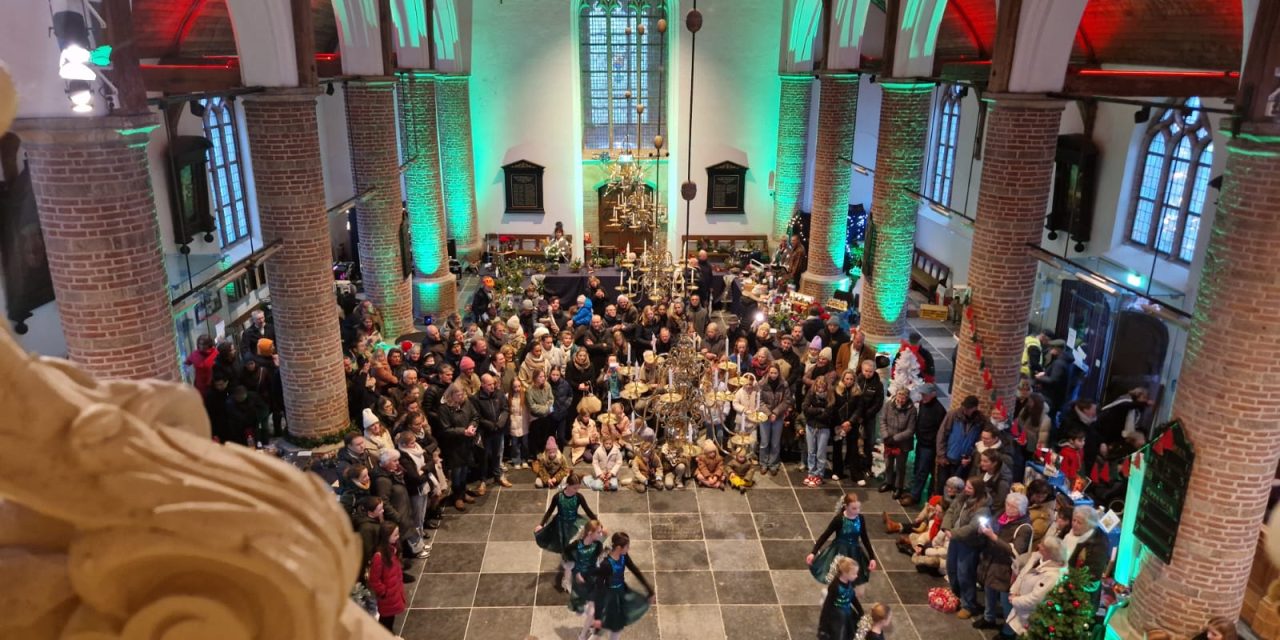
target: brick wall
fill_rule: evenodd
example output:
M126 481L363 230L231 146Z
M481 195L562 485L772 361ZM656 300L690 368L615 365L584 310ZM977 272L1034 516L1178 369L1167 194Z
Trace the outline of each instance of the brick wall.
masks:
M476 253L481 247L478 231L469 90L470 75L439 75L437 79L437 102L439 130L440 163L446 215L450 237L455 239L460 256Z
M403 274L400 235L402 219L399 156L396 137L395 83L392 78L351 81L346 85L345 100L352 171L356 194L371 188L375 190L356 204L359 233L359 254L365 295L382 311L385 325L382 332L390 339L413 331L413 310L409 278Z
M275 89L245 97L244 110L258 204L259 220L264 242L283 239L283 247L267 261L266 268L280 360L289 433L301 437L322 437L341 431L348 423L341 343L332 272L332 262L317 125L314 89Z
M989 110L968 282L972 290L972 307L996 394L1010 410L1014 405L1024 340L1027 334L1037 261L1028 251L1027 243L1039 243L1052 184L1052 171L1063 102L1032 97L996 94ZM985 411L993 404L990 391L986 391L970 335L971 328L967 319L963 321L952 391L953 407L957 407L966 395L977 395Z
M855 74L832 74L822 76L815 161L813 206L808 248L808 271L802 276L801 291L823 301L829 298L843 275L842 269L845 249L851 166L844 158L851 158L853 148L859 77Z
M1171 565L1148 556L1136 582L1129 620L1139 629L1163 628L1180 635L1197 633L1207 619L1217 615L1235 618L1240 611L1280 447L1280 336L1270 325L1271 310L1280 304L1280 283L1275 274L1280 265L1280 230L1274 214L1280 206L1280 127L1256 128L1246 125L1240 137L1230 141L1222 191L1212 228L1183 367L1183 381L1175 397L1173 413L1187 428L1196 456Z
M405 158L413 161L405 170L405 184L410 228L412 264L414 269L413 299L415 312L418 316L452 312L456 306L456 286L448 271L447 240L448 236L441 180L441 163L437 125L437 83L435 74L405 73L399 79L401 125Z
M772 232L775 239L779 239L788 233L788 224L801 202L804 182L808 124L812 93L812 74L782 74L781 78L778 141L774 186L774 212Z
M860 303L861 329L877 343L892 342L904 336L907 294L909 285L918 201L908 191L920 189L925 155L932 90L933 85L887 80L881 82L882 100L871 212L875 235L872 276L864 281Z
M175 335L146 148L151 130L157 125L154 117L56 118L20 121L16 124L30 168L47 257L70 359L91 375L107 378L157 378L175 380L180 378Z

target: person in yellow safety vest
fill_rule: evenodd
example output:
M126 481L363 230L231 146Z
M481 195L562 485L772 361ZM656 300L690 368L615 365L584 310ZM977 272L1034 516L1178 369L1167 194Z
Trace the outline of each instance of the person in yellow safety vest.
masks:
M1043 330L1036 335L1027 336L1024 341L1024 349L1021 362L1021 372L1023 376L1033 377L1044 369L1049 342L1053 337L1049 331Z

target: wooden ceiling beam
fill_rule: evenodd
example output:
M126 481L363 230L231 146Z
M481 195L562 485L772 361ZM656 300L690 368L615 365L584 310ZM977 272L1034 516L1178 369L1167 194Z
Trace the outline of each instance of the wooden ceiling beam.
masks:
M1069 70L1062 93L1081 96L1147 97L1198 97L1232 98L1236 96L1240 78L1238 73L1230 72L1120 71L1090 69Z
M180 94L224 91L242 87L240 71L237 65L140 65L142 79L147 91L168 94Z

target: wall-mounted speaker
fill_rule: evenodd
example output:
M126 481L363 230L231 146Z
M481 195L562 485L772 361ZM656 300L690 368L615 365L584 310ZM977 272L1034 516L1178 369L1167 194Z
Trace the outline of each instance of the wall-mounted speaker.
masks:
M1074 250L1081 253L1090 239L1094 213L1099 153L1095 144L1084 134L1059 135L1055 156L1053 192L1050 210L1045 223L1051 240L1056 239L1058 232L1066 232L1070 240L1074 242Z

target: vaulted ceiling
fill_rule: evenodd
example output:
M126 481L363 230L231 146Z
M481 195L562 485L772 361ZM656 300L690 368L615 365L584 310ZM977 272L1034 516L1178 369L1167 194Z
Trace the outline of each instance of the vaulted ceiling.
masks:
M1112 63L1146 66L1237 70L1242 56L1242 12L1240 0L1090 0L1076 39L1073 61L1082 64ZM133 16L140 58L177 58L212 55L236 55L235 43L226 0L133 0ZM996 0L949 0L938 39L937 56L940 62L990 59L996 25ZM338 51L337 27L330 0L311 0L318 53Z
M133 23L139 47L139 57L168 59L204 56L237 55L234 35L226 0L133 0ZM338 47L336 20L330 0L311 0L317 53L337 52Z
M1142 66L1202 68L1216 70L1239 70L1242 54L1242 8L1240 0L1090 0L1074 43L1073 62L1081 64L1128 64ZM937 57L943 61L989 59L995 35L997 13L995 0L949 0L938 38Z

